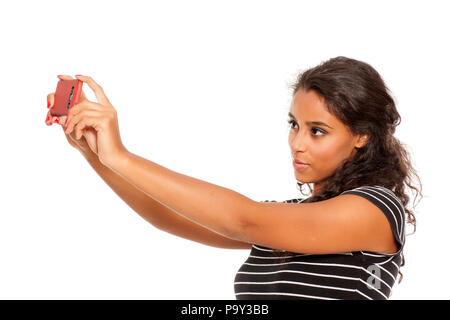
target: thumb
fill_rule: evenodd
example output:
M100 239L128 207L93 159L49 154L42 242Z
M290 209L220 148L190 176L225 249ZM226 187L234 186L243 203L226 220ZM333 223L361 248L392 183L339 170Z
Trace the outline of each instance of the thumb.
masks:
M59 123L63 128L64 129L66 122L68 117L63 115L64 116L57 117L59 121Z

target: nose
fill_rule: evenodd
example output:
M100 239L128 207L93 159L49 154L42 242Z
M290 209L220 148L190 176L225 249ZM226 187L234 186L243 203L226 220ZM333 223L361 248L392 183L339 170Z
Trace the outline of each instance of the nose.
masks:
M290 141L289 142L291 149L294 155L297 152L305 152L307 148L307 137L304 133L303 134L301 129L297 133L293 133L290 137Z

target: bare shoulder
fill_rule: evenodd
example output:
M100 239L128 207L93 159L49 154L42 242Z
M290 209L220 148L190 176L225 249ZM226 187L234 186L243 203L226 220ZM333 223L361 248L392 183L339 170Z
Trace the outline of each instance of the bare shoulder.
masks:
M372 244L372 251L376 252L389 254L394 253L398 250L398 245L396 242L394 234L388 219L381 209L373 203L365 198L354 194L344 194L334 198L337 201L332 201L331 205L336 204L341 212L348 208L348 212L352 212L354 217L364 219L373 226L368 229L372 231L368 234L369 240Z

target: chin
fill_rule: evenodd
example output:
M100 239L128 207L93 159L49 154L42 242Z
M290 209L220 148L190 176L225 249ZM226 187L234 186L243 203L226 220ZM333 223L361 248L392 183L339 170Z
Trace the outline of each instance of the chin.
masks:
M314 183L314 181L309 180L311 179L306 179L300 175L295 175L295 177L298 182L305 183Z

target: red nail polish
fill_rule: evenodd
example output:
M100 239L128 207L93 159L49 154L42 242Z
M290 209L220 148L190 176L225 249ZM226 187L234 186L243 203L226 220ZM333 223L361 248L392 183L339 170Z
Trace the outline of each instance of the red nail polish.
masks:
M59 123L59 119L57 117L54 121L54 122Z
M51 107L50 106L50 102L48 100L47 102L47 108Z
M49 120L50 116L48 114L47 117L45 121L46 122Z

